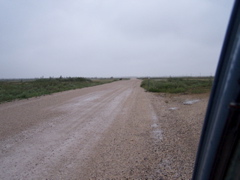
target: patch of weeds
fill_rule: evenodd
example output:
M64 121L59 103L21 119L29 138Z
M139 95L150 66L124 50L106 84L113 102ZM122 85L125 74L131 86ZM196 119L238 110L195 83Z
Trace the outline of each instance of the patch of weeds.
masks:
M93 86L112 82L117 80L115 79L101 79L93 80L85 78L80 77L72 78L65 78L59 77L61 78L45 78L35 79L24 81L20 80L12 81L0 81L0 102L11 101L17 99L23 99L38 96L50 94L57 92L65 91L69 90Z
M158 78L150 79L143 79L141 86L142 87L148 91L151 92L174 93L195 94L205 93L210 91L212 86L213 79L212 77L208 77L204 78L203 77L199 78L190 77L188 78L166 78L156 79Z

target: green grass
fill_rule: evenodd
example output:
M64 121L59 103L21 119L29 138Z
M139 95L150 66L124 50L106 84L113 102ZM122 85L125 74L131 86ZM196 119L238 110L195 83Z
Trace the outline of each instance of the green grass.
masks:
M17 80L13 81L0 81L0 102L11 101L17 99L24 99L33 97L38 96L50 94L57 92L87 87L98 85L112 82L117 80L115 79L94 79L94 80L83 78L53 78L45 79L41 78L43 79L37 79L25 81Z
M196 77L198 78L193 77L189 77L187 78L161 78L147 79L143 79L141 86L142 87L148 91L151 92L173 93L192 94L198 94L203 93L210 92L212 85L213 81L213 77Z

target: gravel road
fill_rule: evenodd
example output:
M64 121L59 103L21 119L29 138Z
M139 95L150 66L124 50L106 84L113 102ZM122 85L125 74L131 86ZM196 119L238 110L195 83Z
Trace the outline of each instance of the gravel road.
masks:
M136 79L125 81L120 81L108 84L76 90L68 91L40 97L0 104L0 179L4 180L25 179L93 179L190 179L207 102L209 95L183 95L173 96L161 94L146 93L140 86L141 81ZM200 100L191 105L184 105L182 101L196 99Z

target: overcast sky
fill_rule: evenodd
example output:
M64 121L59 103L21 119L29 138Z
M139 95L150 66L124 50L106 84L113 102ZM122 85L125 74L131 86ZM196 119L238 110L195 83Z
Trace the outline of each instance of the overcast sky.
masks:
M176 1L162 0L50 0L0 0L0 78L25 78L70 76L92 77L129 76L155 76L214 75L231 11L234 0L180 0Z

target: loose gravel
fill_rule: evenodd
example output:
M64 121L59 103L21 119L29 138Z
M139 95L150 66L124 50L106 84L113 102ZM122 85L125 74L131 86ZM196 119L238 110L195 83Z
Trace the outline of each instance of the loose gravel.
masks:
M155 94L145 92L140 86L141 80L132 79L128 81L121 81L103 85L70 91L24 100L0 104L0 179L117 179L191 179L195 157L209 94L197 95L177 95ZM198 102L184 105L184 101L199 100Z

